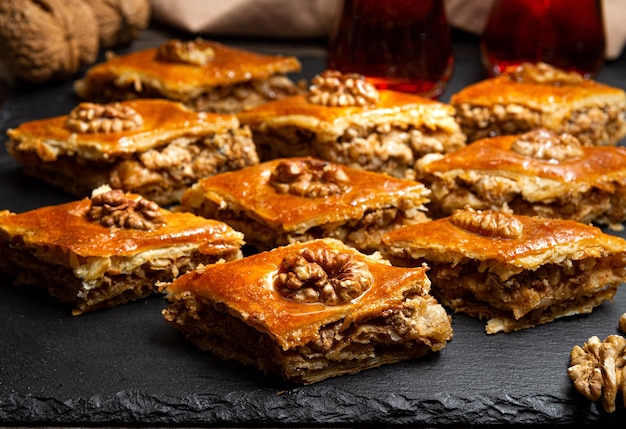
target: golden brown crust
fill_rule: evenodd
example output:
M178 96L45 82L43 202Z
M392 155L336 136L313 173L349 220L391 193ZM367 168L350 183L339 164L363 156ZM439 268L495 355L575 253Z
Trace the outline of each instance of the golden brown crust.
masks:
M582 147L582 156L560 161L538 159L523 155L511 149L512 145L521 136L517 135L508 135L478 140L457 151L445 155L441 158L424 164L420 169L421 174L445 173L454 170L466 171L475 170L486 172L495 172L512 173L532 177L546 178L559 182L565 186L583 183L590 185L609 181L611 174L623 175L626 170L626 150L622 147L603 146L593 147Z
M181 207L202 216L222 220L245 234L247 243L261 250L267 250L279 245L325 237L337 238L366 253L375 251L383 233L404 225L428 220L425 210L429 192L421 183L372 172L364 171L307 157L278 159L235 171L204 178L188 189L181 198Z
M93 197L54 206L48 206L17 214L6 211L0 212L0 271L13 278L13 284L46 288L49 294L63 303L73 305L72 314L78 315L88 311L111 307L149 296L156 288L157 283L171 281L178 276L199 266L242 257L243 236L222 223L194 216L188 213L173 213L138 195L102 187L95 192Z
M415 193L422 197L422 202L426 202L428 192L421 183L358 170L343 166L341 167L347 178L347 187L344 192L319 198L310 198L277 191L268 181L273 170L284 160L278 159L242 169L202 179L182 196L181 205L193 210L199 208L204 199L212 200L219 204L222 200L227 204L231 203L253 213L269 225L291 231L299 227L335 222L352 218L360 218L367 209L384 207L399 196ZM289 158L294 161L313 158ZM333 163L323 163L329 165Z
M454 210L469 206L476 209L510 210L518 214L555 218L570 219L585 223L607 224L613 230L623 229L622 223L626 218L626 149L616 146L582 146L576 138L567 134L559 134L539 129L524 134L494 137L478 140L456 152L435 156L427 156L418 161L417 178L431 190L431 201L428 206L430 215L434 218L448 215Z
M136 81L155 82L162 92L182 101L191 97L196 93L217 87L231 85L252 80L262 80L276 74L283 74L300 71L301 65L296 57L287 56L265 55L227 46L203 39L201 45L212 48L215 54L213 59L200 67L193 64L158 60L156 56L158 48L152 48L114 57L89 69L84 78L76 83L75 88L81 97L88 99L99 96L94 92L101 84L118 82L122 85Z
M324 379L419 357L444 348L453 335L450 317L429 293L429 283L425 267L413 268L394 267L378 255L367 256L337 240L323 239L281 247L233 262L212 265L179 278L169 285L163 285L171 304L163 311L164 318L182 332L189 341L221 358L254 366L266 373L274 373L291 382L310 384Z
M84 197L94 189L105 184L117 189L138 193L162 205L176 203L186 188L203 177L252 165L259 162L250 130L246 127L240 127L235 115L191 111L179 103L161 99L139 99L135 100L102 104L82 102L67 115L28 122L8 131L7 150L23 168L25 173L59 187L78 197Z
M512 80L508 75L502 75L490 78L468 86L451 96L451 105L466 103L474 105L491 107L495 104L518 104L530 106L534 109L557 113L561 110L569 111L587 103L597 101L620 101L624 100L625 95L622 89L597 82L593 80L583 80L576 84L570 84L556 85Z
M318 131L335 127L345 127L347 121L367 121L371 124L385 123L389 122L408 123L433 127L454 128L454 125L448 123L445 119L447 115L454 116L454 109L448 104L410 94L397 91L379 90L380 99L376 104L364 106L331 106L309 102L307 94L296 95L269 102L237 113L238 117L243 124L254 126L267 122L291 123Z
M178 102L156 99L139 99L119 102L119 105L133 108L143 119L143 125L133 130L123 130L118 132L80 133L67 126L67 115L26 122L13 129L8 130L7 134L17 145L14 150L19 151L36 151L42 159L49 160L66 153L77 153L85 159L104 160L139 152L160 146L178 137L205 135L211 133L222 133L240 127L235 115L198 112L191 111Z
M544 219L486 210L463 209L454 211L449 217L396 230L384 235L382 254L395 264L402 266L428 265L434 295L445 305L457 312L488 320L485 327L487 333L509 332L550 322L561 317L589 312L614 296L618 287L626 278L626 240L603 232L598 228L570 220Z
M410 94L384 90L378 92L379 100L366 106L338 106L315 103L308 99L310 94L296 95L267 103L236 113L242 124L251 128L259 156L261 161L294 156L310 156L344 165L410 179L414 178L414 165L417 159L428 153L445 153L464 147L466 139L454 117L454 110L450 105Z
M541 127L558 132L564 132L577 136L585 146L600 145L616 145L626 134L626 92L622 89L582 78L578 75L561 71L545 64L535 67L525 63L520 68L496 77L490 78L466 87L452 95L450 102L456 109L456 117L469 142L482 138L505 134L517 134ZM528 79L524 78L523 74L538 75Z
M99 223L88 219L87 214L91 206L91 199L84 199L58 205L43 207L19 214L8 213L0 218L0 234L6 242L18 238L27 246L48 248L53 259L59 261L79 257L83 258L116 256L123 257L131 256L154 249L191 243L200 246L201 251L206 254L218 254L229 248L238 248L243 244L242 235L221 222L207 219L188 213L179 213L161 209L165 223L154 229L147 231L139 229L119 228L109 228Z
M284 351L317 340L321 327L343 319L345 328L361 319L371 318L385 310L399 305L404 299L404 294L410 290L420 295L427 295L429 290L425 267L411 269L394 267L383 261L358 253L337 240L325 239L281 247L225 264L216 264L180 277L174 282L167 286L167 292L178 298L186 292L207 299L215 305L226 305L231 315L242 320L250 326L269 335ZM274 289L273 281L284 258L306 248L314 251L318 249L327 249L332 252L345 252L365 264L373 276L373 285L357 299L342 305L329 306L319 303L304 303L284 298Z
M547 219L503 213L497 213L501 218L499 223L511 222L521 226L519 236L503 238L497 235L481 234L454 221L452 216L424 223L407 226L386 234L382 244L392 253L411 256L422 255L432 252L444 261L459 261L466 257L480 261L491 261L501 264L506 264L524 269L535 269L541 265L558 262L573 257L577 259L609 252L626 252L626 242L622 238L605 233L599 228L569 220L555 219Z

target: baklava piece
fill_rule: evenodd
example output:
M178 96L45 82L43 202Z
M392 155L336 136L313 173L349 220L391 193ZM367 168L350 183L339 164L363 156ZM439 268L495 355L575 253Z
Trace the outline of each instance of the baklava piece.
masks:
M290 382L308 384L334 377L422 356L443 349L453 335L450 317L445 310L429 293L429 282L425 267L413 268L394 267L378 256L367 256L333 239L322 239L277 248L232 262L211 265L180 277L164 287L170 303L163 313L165 318L195 345L225 360L231 360L255 367L267 374L275 374Z
M76 81L74 86L78 95L87 101L108 102L139 98L163 98L180 102L194 110L221 113L231 113L272 100L302 92L301 88L286 75L302 70L300 62L293 56L267 55L227 46L199 38L192 41L170 40L157 47L118 56L111 56L105 61L90 68L82 79Z
M511 134L520 134L536 128L544 128L560 133L567 133L576 136L584 146L601 145L616 145L626 134L626 92L621 89L583 78L575 72L567 72L544 63L534 64L525 63L499 76L487 79L467 87L452 95L450 102L455 108L457 119L469 142L488 137Z
M429 220L425 212L424 204L428 201L429 192L421 183L357 169L308 157L271 160L234 172L225 173L202 179L191 187L181 198L181 209L193 212L198 215L223 221L244 234L247 243L261 250L268 250L276 246L302 241L328 237L338 239L367 253L377 250L383 233L405 225Z
M258 157L249 128L241 127L235 115L191 111L179 103L166 100L151 100L143 99L107 104L82 102L67 115L27 122L8 130L7 150L21 165L25 173L60 187L70 193L80 197L88 196L93 189L105 184L117 189L137 193L162 205L177 202L185 189L200 178L226 171L234 170L258 163Z
M161 208L155 203L139 196L104 187L94 191L93 197L58 205L48 206L17 214L5 210L0 212L0 271L14 278L14 283L47 288L50 295L73 307L73 315L109 307L146 297L155 290L157 282L171 281L180 275L201 265L242 258L243 235L221 222L207 219L188 213L175 213Z
M410 94L385 90L378 90L359 74L342 74L336 71L327 70L313 79L308 93L289 97L237 113L242 124L250 126L261 161L284 157L309 156L370 171L385 173L402 178L413 178L415 161L428 153L447 153L465 146L465 138L454 118L454 109L450 105Z
M539 218L485 210L464 209L455 211L451 216L430 222L408 226L389 233L383 238L382 254L394 264L401 266L415 266L428 265L433 294L444 305L457 312L488 320L485 331L490 334L519 330L550 322L560 317L591 312L595 307L612 298L626 277L626 240L603 232L598 228L570 220Z
M542 128L519 135L510 135L481 139L456 152L444 155L429 155L420 160L418 167L418 179L432 191L428 207L431 217L442 217L467 206L477 209L504 210L510 209L517 214L554 218L570 219L585 223L604 224L615 230L622 229L622 223L626 218L626 149L614 146L582 146L577 138L568 134L559 134Z

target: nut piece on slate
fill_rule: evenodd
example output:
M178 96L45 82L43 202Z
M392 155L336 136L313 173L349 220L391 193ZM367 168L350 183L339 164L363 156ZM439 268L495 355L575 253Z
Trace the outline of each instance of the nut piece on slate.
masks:
M327 305L340 305L345 304L362 295L373 283L374 279L366 263L357 259L354 255L347 253L334 252L327 249L305 249L299 252L284 258L275 281L275 287L284 298L305 303L321 302Z
M0 5L0 51L8 71L15 77L30 82L41 82L66 79L77 73L81 67L92 63L96 60L99 50L98 30L95 14L89 5L82 0L1 0Z
M450 222L457 226L486 237L499 238L519 238L523 232L523 226L519 220L507 213L487 210L483 211L473 209L469 208L456 210L450 215Z
M619 328L622 332L626 334L626 312L622 314L619 320Z
M340 194L346 191L348 187L348 177L339 165L313 159L305 160L284 160L279 163L272 172L269 179L269 183L281 194L287 193L298 196L309 198L317 198Z
M96 221L108 228L114 227L149 231L159 226L164 224L164 218L158 205L154 202L143 198L133 199L129 198L122 190L117 189L115 190L107 190L101 193L94 193L91 199L91 206L87 214L87 218L91 221Z
M350 73L344 74L335 70L326 70L312 79L309 90L308 99L311 103L335 107L340 106L366 106L376 104L379 100L379 94L375 86L368 82L364 76L354 73Z
M567 371L577 391L592 401L600 400L606 412L614 412L616 408L616 400L617 394L620 390L624 398L624 406L626 406L626 339L618 335L610 335L603 342L596 336L591 337L582 347L575 345L570 354L570 366Z
M511 149L518 154L540 160L553 161L564 161L582 157L584 153L581 142L574 136L566 133L558 134L550 130L544 129L537 129L525 133L519 136L512 144Z
M100 46L103 48L110 48L128 43L135 39L139 34L141 30L145 29L149 23L151 10L149 0L86 0L93 10L97 19L99 32Z
M143 120L142 116L130 107L117 103L102 104L87 102L82 102L69 113L66 120L66 125L70 130L80 133L101 133L127 131L131 131L140 128L143 124Z

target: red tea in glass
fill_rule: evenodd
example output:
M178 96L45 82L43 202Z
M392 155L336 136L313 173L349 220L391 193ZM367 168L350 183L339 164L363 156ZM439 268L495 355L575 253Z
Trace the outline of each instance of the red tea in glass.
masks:
M483 63L490 75L498 75L510 67L525 62L544 62L568 71L576 71L588 78L594 77L603 65L605 49L605 36L601 0L495 0L491 10L481 39L481 54Z
M345 0L340 5L329 38L327 65L328 69L338 70L345 73L352 72L363 75L378 88L409 92L432 98L438 97L444 90L453 68L453 59L451 34L442 0Z

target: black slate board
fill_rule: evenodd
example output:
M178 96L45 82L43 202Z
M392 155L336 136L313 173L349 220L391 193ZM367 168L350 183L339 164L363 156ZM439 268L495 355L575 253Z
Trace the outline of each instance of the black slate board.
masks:
M483 322L461 315L453 315L454 338L444 350L419 360L395 364L306 386L295 386L196 350L165 322L160 313L167 303L159 296L111 309L74 317L43 290L11 287L10 279L0 276L0 425L15 425L282 426L395 425L460 427L503 424L572 426L596 424L625 426L626 410L619 405L617 413L607 414L602 407L583 398L574 389L566 373L571 348L595 334L601 338L617 333L618 318L626 309L626 288L622 287L613 302L605 303L591 314L566 318L531 329L509 334L485 335ZM0 118L0 140L4 146L6 129L28 120L66 113L77 103L69 82L42 86L13 88L3 106ZM0 151L0 207L18 212L75 198L24 175L2 147ZM297 53L305 68L300 77L307 79L324 68L323 45L301 41L288 44L265 41L223 40L265 52ZM465 85L483 78L476 39L457 34L454 76L442 100ZM626 57L606 65L598 79L616 86L626 87ZM172 35L157 29L147 30L128 50L153 46Z

